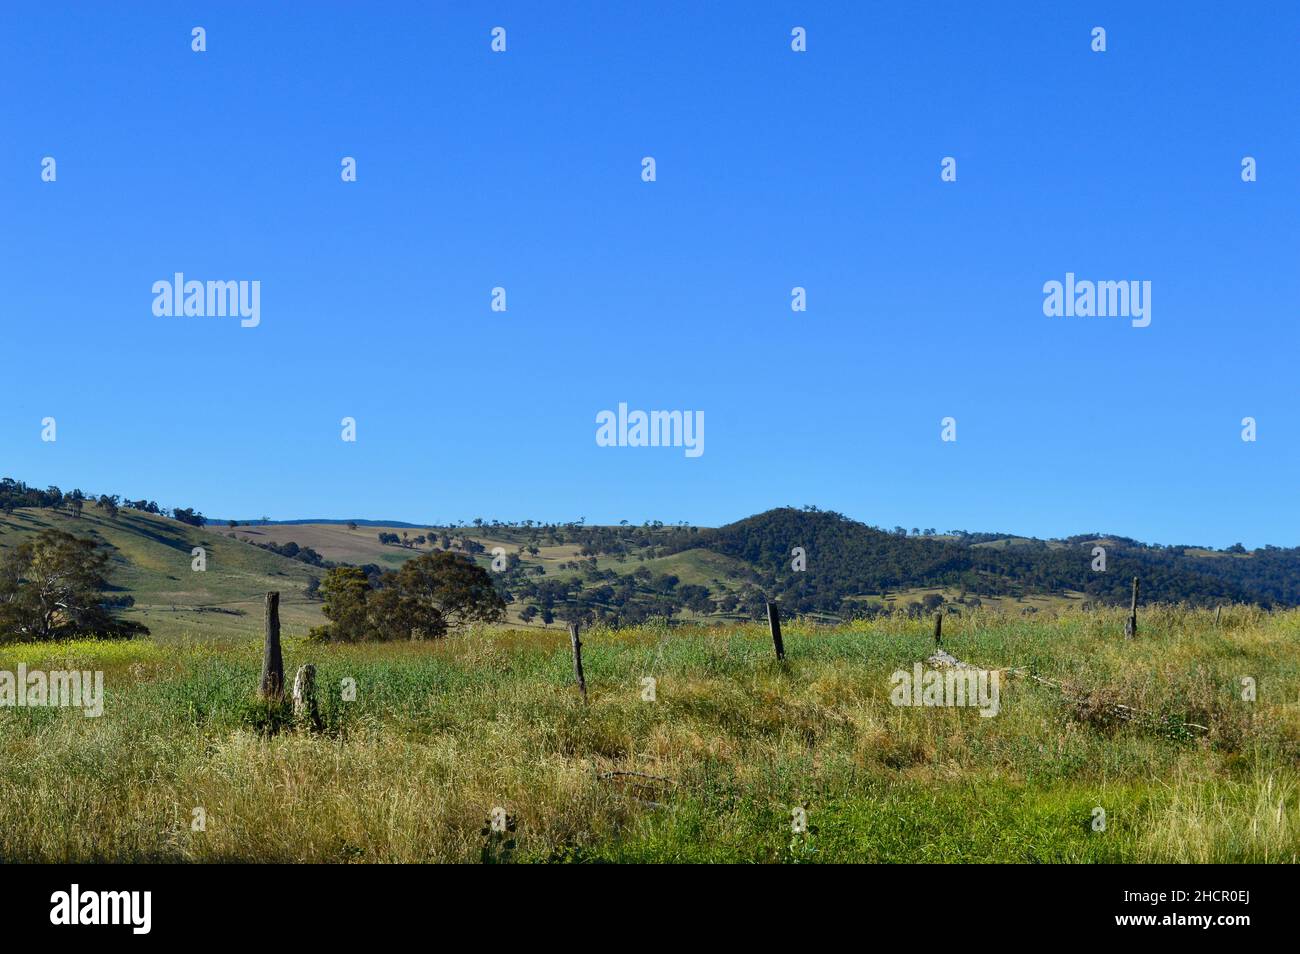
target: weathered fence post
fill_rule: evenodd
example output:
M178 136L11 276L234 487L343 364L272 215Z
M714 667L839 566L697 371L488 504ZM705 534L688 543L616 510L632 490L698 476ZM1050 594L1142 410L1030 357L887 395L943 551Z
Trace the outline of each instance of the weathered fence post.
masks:
M768 601L766 605L770 632L778 661L784 660L784 650L781 631L780 616L778 604L773 601Z
M280 641L280 627L278 609L280 593L276 592L267 592L265 604L265 633L264 652L260 691L263 698L270 699L282 698L284 686L283 664Z
M1215 627L1218 628L1220 624L1220 619L1222 607L1221 604L1216 606L1215 621Z
M1137 611L1139 592L1139 578L1135 576L1132 583L1132 590L1130 614L1125 627L1125 639L1132 639L1136 637L1138 631L1137 620Z
M294 720L302 724L308 724L314 729L319 730L322 726L316 695L316 686L315 682L316 670L313 664L305 664L299 668L295 676L292 692Z
M584 705L587 701L587 692L581 656L581 642L579 636L579 623L570 621L569 628L573 658L575 678L583 700Z
M934 635L935 647L938 648L942 646L942 613L936 613L934 631Z

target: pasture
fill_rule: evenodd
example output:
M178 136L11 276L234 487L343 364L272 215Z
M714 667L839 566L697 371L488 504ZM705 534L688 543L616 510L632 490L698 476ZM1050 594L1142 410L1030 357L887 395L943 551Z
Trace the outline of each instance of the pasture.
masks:
M67 708L0 708L0 857L7 861L644 862L1293 862L1300 858L1300 613L1227 607L1217 624L1212 612L1158 606L1145 609L1140 639L1125 642L1121 611L1066 611L1027 618L984 611L945 620L944 648L980 668L1025 667L1071 691L1005 673L996 717L961 708L902 708L890 703L890 674L925 659L933 649L930 624L896 615L832 627L786 623L784 664L776 662L765 626L597 628L583 634L588 705L575 692L568 640L557 631L481 628L433 642L318 646L290 635L285 642L285 672L315 663L324 725L320 732L293 726L287 707L256 700L261 646L243 637L0 646L0 666L104 671L104 715L94 719ZM1141 717L1116 721L1112 704L1130 705ZM1255 700L1242 699L1246 676L1258 687ZM494 810L509 829L493 831Z

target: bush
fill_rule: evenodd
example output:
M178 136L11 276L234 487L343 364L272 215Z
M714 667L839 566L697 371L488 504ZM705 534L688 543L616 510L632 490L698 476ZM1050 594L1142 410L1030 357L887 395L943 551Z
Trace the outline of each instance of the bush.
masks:
M319 587L324 600L323 612L331 623L313 629L308 637L318 640L352 642L366 640L420 639L443 637L451 629L473 622L491 622L503 618L505 605L486 571L465 557L447 552L428 552L409 561L396 572L385 573L374 583L360 567L331 568Z

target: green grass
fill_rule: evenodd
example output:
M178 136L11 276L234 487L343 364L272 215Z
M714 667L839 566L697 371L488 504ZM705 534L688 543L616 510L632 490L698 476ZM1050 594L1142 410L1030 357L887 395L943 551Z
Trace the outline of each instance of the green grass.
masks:
M0 667L97 668L105 671L105 714L97 720L69 710L0 709L0 859L14 861L716 861L1209 862L1294 861L1300 858L1300 614L1228 609L1217 628L1210 613L1156 607L1144 613L1141 639L1125 643L1120 613L1064 613L1050 620L980 613L947 621L944 645L959 658L987 667L1025 666L1094 700L1124 702L1145 714L1137 724L1113 724L1101 706L1071 701L1049 685L1007 677L994 719L971 710L895 708L889 702L889 674L931 652L929 625L895 616L844 627L787 626L785 665L776 662L763 627L595 629L584 636L589 705L577 699L566 640L558 633L483 629L436 642L328 647L287 639L286 671L310 660L318 666L324 732L275 727L284 714L254 700L261 648L246 638L0 646ZM484 834L487 817L498 805L515 818L512 849ZM1256 679L1260 696L1251 704L1239 698L1242 676ZM809 833L791 832L792 810L806 808ZM657 679L655 702L640 699L645 676ZM1212 727L1204 738L1177 729L1188 721ZM195 807L206 810L206 831L190 830ZM344 679L356 680L356 701L341 699ZM1096 808L1106 810L1106 830L1092 828Z
M751 571L743 561L702 548L693 548L663 557L649 558L642 563L631 560L619 565L607 557L602 557L601 564L604 568L612 567L625 574L643 566L658 574L678 575L681 583L707 586L715 590L720 589L713 581L718 581L734 589L732 578L739 578Z

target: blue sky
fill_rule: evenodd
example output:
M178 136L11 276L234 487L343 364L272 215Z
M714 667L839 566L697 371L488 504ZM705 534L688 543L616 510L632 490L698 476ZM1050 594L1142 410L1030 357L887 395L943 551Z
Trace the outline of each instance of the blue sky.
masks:
M0 45L0 269L4 334L0 472L37 484L141 496L223 517L369 517L428 522L475 518L721 523L775 506L816 504L877 525L1014 531L1048 537L1103 529L1163 543L1300 544L1297 472L1298 133L1295 10L1181 5L1176 17L1144 4L622 4L223 4L50 4L6 21ZM1044 317L1042 284L1070 271L1082 278L1152 282L1152 322ZM154 316L152 285L178 271L193 279L261 281L261 323ZM704 411L706 449L597 447L595 415L618 406ZM808 52L790 51L791 27L807 28ZM357 158L358 182L340 181L341 157ZM489 310L492 287L507 288L508 312ZM940 182L942 157L958 159L958 181ZM489 50L491 28L507 28L507 52ZM191 52L191 27L206 28L208 52ZM794 285L807 288L808 312L790 311ZM1259 181L1242 183L1239 164L1256 156ZM1107 52L1090 51L1090 30L1107 28ZM641 157L656 157L657 182L641 181ZM944 416L957 418L957 442L939 440ZM40 441L43 417L57 418L57 442ZM57 182L41 182L42 157L57 159ZM357 442L340 440L342 417L357 419ZM1240 440L1244 416L1257 418L1258 441Z

